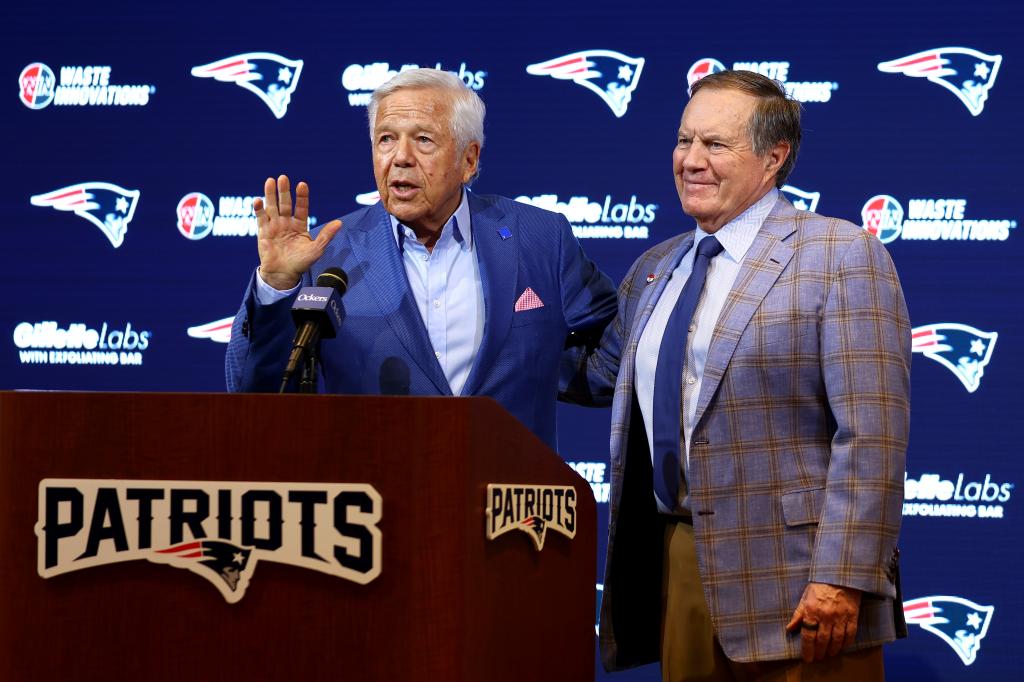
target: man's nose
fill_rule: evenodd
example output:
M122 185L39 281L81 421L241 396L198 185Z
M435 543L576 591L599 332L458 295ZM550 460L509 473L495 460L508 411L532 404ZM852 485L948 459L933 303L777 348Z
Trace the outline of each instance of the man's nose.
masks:
M395 153L393 157L393 164L402 167L407 167L413 165L415 161L412 147L413 143L411 139L406 137L401 137L396 141Z
M692 171L698 171L706 168L708 156L706 147L700 141L693 141L686 151L683 158L683 166L685 170Z

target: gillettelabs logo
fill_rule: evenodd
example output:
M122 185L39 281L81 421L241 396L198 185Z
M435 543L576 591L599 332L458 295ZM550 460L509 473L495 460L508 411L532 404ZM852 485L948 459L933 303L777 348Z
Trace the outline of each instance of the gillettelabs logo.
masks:
M140 194L140 190L129 190L113 184L104 182L84 182L30 197L31 205L54 208L59 211L68 211L87 220L100 229L114 247L118 248L123 242L129 224L133 217Z
M98 330L83 323L70 323L67 328L61 328L55 320L34 323L22 322L15 327L13 334L14 345L19 349L20 364L51 365L103 365L142 366L143 354L149 346L153 332L136 330L129 321L122 327L103 322Z
M58 106L72 105L83 106L143 106L149 103L150 97L157 91L154 84L119 85L111 83L112 66L61 66L59 84L53 72L45 63L37 62L24 67L19 76L19 100L30 109L41 109L51 104Z
M883 194L871 197L862 208L862 227L885 243L891 243L897 239L908 240L953 241L1006 241L1017 226L1017 221L1008 219L966 219L967 200L963 198L918 198L909 200L906 213L900 202L892 196Z
M397 71L390 68L389 62L378 62L370 64L351 64L342 71L341 84L349 92L348 100L351 107L364 107L368 105L373 91L401 72L406 70L420 68L419 64L403 64ZM460 78L468 88L479 92L484 86L488 71L470 69L465 62L461 62L458 68L449 71ZM432 69L444 70L441 62L436 62Z
M972 393L979 388L984 369L990 362L998 334L997 332L984 332L973 327L958 323L938 323L912 328L912 351L918 353L941 364L951 371L961 382L968 392Z
M599 96L608 106L616 117L622 117L626 112L633 93L637 86L645 62L644 58L635 58L610 50L584 50L527 66L526 70L530 75L549 76L561 80L569 80L590 90Z
M607 195L602 202L592 201L588 196L574 196L563 202L554 193L532 196L520 195L515 201L563 214L571 224L575 236L579 239L589 238L602 239L647 239L649 235L649 226L654 222L658 205L640 203L635 195L631 195L628 201L615 203L611 195Z
M303 60L291 60L276 54L264 52L254 52L237 55L192 68L191 75L201 78L213 78L218 81L234 83L258 96L270 109L276 118L280 119L285 116L292 95L296 89L303 66Z
M37 533L39 576L46 578L101 565L141 560L184 568L209 581L230 604L243 598L258 561L270 561L313 570L361 584L372 582L381 572L382 534L378 527L383 507L379 493L368 484L62 479L44 479L39 485Z
M941 86L955 95L974 117L983 111L989 90L993 87L1001 64L1002 56L985 54L971 48L959 47L946 47L927 50L889 61L879 63L877 68L884 73L900 73L909 77L922 78Z
M733 63L732 69L756 72L782 83L788 96L795 100L803 103L812 102L828 102L839 87L838 82L828 81L814 81L792 82L788 80L791 63L787 61L741 61ZM689 69L687 77L689 87L705 76L726 70L725 65L715 58L703 58L694 63Z
M962 597L942 595L919 598L903 602L903 608L907 623L921 626L925 630L937 636L952 648L966 667L975 662L983 638L986 636L994 611L994 606L983 606Z
M1010 499L1015 483L997 483L988 472L982 480L973 480L960 473L953 480L942 478L939 474L925 473L915 480L905 473L903 517L932 517L994 519L1004 519L1006 510L1004 506Z

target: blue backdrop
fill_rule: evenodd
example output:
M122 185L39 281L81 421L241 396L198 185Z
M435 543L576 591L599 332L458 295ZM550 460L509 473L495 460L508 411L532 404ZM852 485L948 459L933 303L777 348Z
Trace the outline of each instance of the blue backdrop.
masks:
M730 6L592 2L517 3L515 7L309 4L299 6L43 3L5 11L0 52L9 94L0 103L4 124L4 266L0 271L0 388L222 391L226 325L257 262L250 202L268 175L286 173L311 185L313 215L322 223L374 198L364 101L371 89L409 64L457 72L489 105L479 192L502 194L567 213L589 254L617 281L642 250L694 224L680 211L669 162L689 79L720 68L753 68L783 81L805 107L805 138L788 194L804 206L862 224L886 243L900 271L915 331L912 428L901 544L910 639L887 648L888 677L895 680L1010 680L1019 678L1021 515L1015 485L1024 474L1011 428L1022 407L1022 287L1015 268L1023 253L1020 122L1022 9L1010 2L794 3L779 8L743 0ZM606 525L608 412L562 407L560 453L595 485L603 533ZM657 680L656 667L613 676L620 680ZM573 70L585 60L595 65L588 78Z

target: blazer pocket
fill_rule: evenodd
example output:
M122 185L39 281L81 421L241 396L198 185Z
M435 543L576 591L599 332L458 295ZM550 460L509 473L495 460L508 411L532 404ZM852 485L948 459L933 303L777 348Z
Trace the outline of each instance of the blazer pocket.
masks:
M819 523L824 501L825 487L807 489L784 493L781 497L784 519L788 527Z
M545 306L529 310L514 312L512 319L511 326L515 327L520 326L538 324L555 324L561 322L561 316L560 311L552 311Z
M810 334L816 334L818 330L818 320L814 317L803 316L791 321L766 323L766 324L750 324L741 336L737 345L738 349L753 347L765 347L786 342L793 343L798 339Z

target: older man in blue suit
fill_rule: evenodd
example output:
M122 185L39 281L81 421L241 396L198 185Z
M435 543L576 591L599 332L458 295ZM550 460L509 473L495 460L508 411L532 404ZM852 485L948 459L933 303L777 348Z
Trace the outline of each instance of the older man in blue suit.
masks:
M799 107L776 82L754 73L725 71L696 82L682 117L672 164L683 210L698 226L653 248L639 258L620 286L619 313L573 387L581 403L613 399L611 518L600 628L604 666L617 669L661 659L663 680L881 680L883 673L881 645L906 634L900 599L897 551L909 417L910 326L900 283L884 245L856 225L796 209L778 192L793 166L801 136Z
M337 339L321 344L322 383L328 392L358 394L382 393L449 396L491 396L549 445L556 446L555 410L560 356L568 343L599 333L615 314L615 287L584 254L563 216L496 196L477 196L466 187L478 172L483 136L484 105L455 75L431 68L402 72L375 92L368 110L374 169L380 202L308 232L309 188L304 182L296 186L294 210L288 177L266 180L264 198L255 202L260 262L234 323L226 361L228 390L275 391L281 379L295 329L288 313L299 288L333 265L346 270L350 282L343 302L347 315Z

